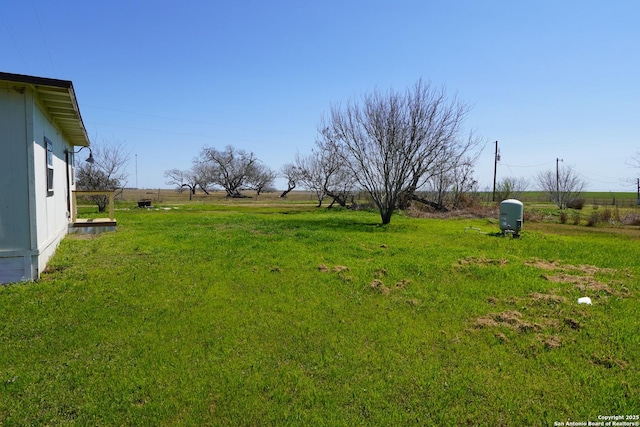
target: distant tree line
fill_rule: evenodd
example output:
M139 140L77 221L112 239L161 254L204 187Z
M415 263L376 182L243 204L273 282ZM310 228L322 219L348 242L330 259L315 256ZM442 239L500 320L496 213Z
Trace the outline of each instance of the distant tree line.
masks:
M188 189L191 195L195 194L197 187L207 194L210 188L216 186L223 188L226 192L228 197L238 198L247 197L241 193L247 190L254 190L258 194L267 191L275 191L273 184L278 174L265 165L252 153L228 145L223 150L207 147L203 148L198 158L194 159L192 168L188 170L171 169L165 172L166 184L174 185L181 189Z
M472 134L463 135L463 123L470 110L469 105L447 95L445 88L436 88L420 79L413 87L404 91L373 92L343 106L332 106L328 117L321 120L315 148L308 155L297 154L293 162L285 164L278 174L261 163L252 153L229 146L221 150L209 147L203 149L190 170L169 170L165 172L166 183L195 194L197 187L206 192L213 186L224 188L228 197L244 197L243 190L254 190L259 194L264 191L272 191L274 180L280 175L287 179L287 189L281 193L282 198L295 188L302 188L314 193L320 207L325 199L331 199L330 206L356 207L355 193L365 191L380 213L383 225L389 223L394 210L405 208L413 201L424 203L440 211L460 206L464 194L476 189L477 181L473 179L473 168L479 152L480 140Z
M321 207L326 199L329 207L336 205L356 209L360 200L355 196L365 191L372 205L379 211L382 224L388 224L396 209L405 209L412 203L420 203L441 211L464 207L471 193L476 193L478 184L473 176L475 163L482 149L481 141L472 132L464 133L463 125L470 111L470 105L448 95L444 87L436 87L419 79L414 86L403 91L374 91L346 103L331 106L329 113L320 120L315 147L307 154L296 153L294 160L286 164L277 172L268 167L252 153L229 145L223 148L204 147L188 170L174 169L165 171L166 183L194 195L198 189L207 194L213 188L222 188L230 198L248 197L243 193L250 190L258 194L274 191L275 178L284 177L288 186L280 195L284 197L296 188L312 191ZM97 190L123 188L126 176L123 171L128 159L121 143L93 147L96 163L78 165L77 184L80 189ZM579 197L586 184L572 167L564 166L538 174L537 181L540 187L559 208L565 208ZM496 191L500 200L518 196L530 186L524 178L505 177L497 185ZM104 204L96 198L96 203L104 210Z

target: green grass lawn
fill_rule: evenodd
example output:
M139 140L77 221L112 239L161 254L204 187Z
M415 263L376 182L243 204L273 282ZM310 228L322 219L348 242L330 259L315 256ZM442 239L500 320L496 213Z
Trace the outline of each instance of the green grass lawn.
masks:
M598 416L640 414L639 230L624 233L572 225L526 224L520 240L466 230L470 225L491 233L498 231L497 221L418 219L396 215L389 226L379 226L379 213L318 209L311 207L185 204L169 210L117 210L118 231L94 236L67 236L39 282L0 286L0 425L469 425L546 425L569 421L598 421ZM577 305L578 297L589 296L594 305Z

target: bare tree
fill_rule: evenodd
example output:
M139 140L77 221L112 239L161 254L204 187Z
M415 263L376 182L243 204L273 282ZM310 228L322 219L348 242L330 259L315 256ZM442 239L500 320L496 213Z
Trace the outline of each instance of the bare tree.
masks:
M575 170L570 166L561 165L555 170L549 170L539 173L536 178L541 189L549 195L549 200L553 202L561 209L565 209L569 203L578 198L586 186L585 182Z
M477 182L473 177L475 163L480 153L479 152L474 154L462 157L455 157L434 165L430 173L430 177L426 180L424 187L427 191L420 193L415 193L411 195L410 199L430 206L434 209L440 211L446 211L463 207L465 196L477 190Z
M526 178L520 177L521 178L509 176L504 178L499 181L496 187L497 196L499 201L505 200L511 198L518 198L523 192L527 191L529 186L529 182Z
M164 172L164 176L166 180L164 184L176 186L178 191L183 191L186 187L189 191L189 200L192 200L192 196L195 194L198 183L197 176L190 170L171 169Z
M298 168L292 163L287 163L281 167L281 173L283 177L287 180L287 189L282 192L280 196L281 198L286 197L288 193L295 189L300 176L300 172Z
M360 103L349 103L344 109L333 105L328 119L320 123L320 139L317 144L321 151L327 155L341 159L340 164L347 168L359 187L367 191L379 210L383 224L389 223L396 207L413 198L417 190L436 174L454 168L464 156L480 143L472 135L467 138L462 137L462 122L471 109L467 104L448 98L444 89L435 89L420 79L413 88L401 93L391 90L385 94L378 91L363 96Z
M298 179L302 187L314 193L318 202L318 207L320 207L326 195L325 188L327 179L319 153L313 150L312 154L305 156L296 153L295 162L295 166L298 172Z
M252 169L253 169L247 179L247 188L257 191L255 192L258 197L262 192L274 191L273 185L274 181L277 176L277 173L261 163L256 163Z
M295 165L299 173L299 179L303 187L314 192L318 201L318 207L320 207L325 197L330 197L332 200L329 206L330 207L337 203L343 207L347 207L348 202L353 204L353 191L356 186L355 180L350 170L343 164L343 160L340 156L336 156L326 151L312 151L311 155L306 156L296 155Z
M635 155L631 157L631 161L626 163L628 166L633 168L640 169L640 150L638 151L637 151Z
M205 194L209 195L208 187L212 184L211 177L209 173L209 170L206 165L196 159L194 159L192 167L190 170L198 186Z
M78 166L76 171L77 187L82 190L96 191L113 190L121 190L125 185L127 175L125 171L129 158L129 154L125 149L123 142L114 142L108 143L103 141L101 144L94 143L91 148L94 160L94 163L83 163ZM104 212L109 199L105 196L90 196L90 200L97 204L99 212Z
M199 177L199 184L206 192L206 186L210 184L221 186L226 192L228 197L249 197L243 195L242 191L251 189L256 191L258 195L265 191L273 191L273 184L277 174L258 160L254 153L239 149L229 145L222 150L211 148L203 148L199 159L195 160L194 169Z

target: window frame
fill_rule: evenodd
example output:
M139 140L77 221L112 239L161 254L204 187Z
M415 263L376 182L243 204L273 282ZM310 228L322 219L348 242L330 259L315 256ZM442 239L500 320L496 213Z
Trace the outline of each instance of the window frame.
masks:
M50 139L45 136L44 139L45 144L46 166L46 178L47 196L53 196L54 192L54 178L53 155L53 143Z

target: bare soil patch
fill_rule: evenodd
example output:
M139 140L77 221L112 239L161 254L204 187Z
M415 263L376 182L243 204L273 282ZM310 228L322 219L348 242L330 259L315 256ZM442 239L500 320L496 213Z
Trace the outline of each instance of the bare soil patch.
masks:
M587 275L594 275L599 273L606 274L614 274L618 272L618 270L609 268L603 268L591 265L582 265L576 266L569 264L562 264L556 261L548 261L540 259L534 259L525 261L525 265L549 271L555 270L565 272L580 272Z
M529 322L523 319L523 315L519 311L511 310L498 313L490 313L477 319L475 325L477 328L496 327L506 327L514 330L520 333L536 330L541 328L541 326L537 324Z
M507 264L509 260L503 259L495 259L489 258L482 256L477 257L473 256L469 256L462 259L458 260L458 264L466 266L467 265L492 265L503 266Z

